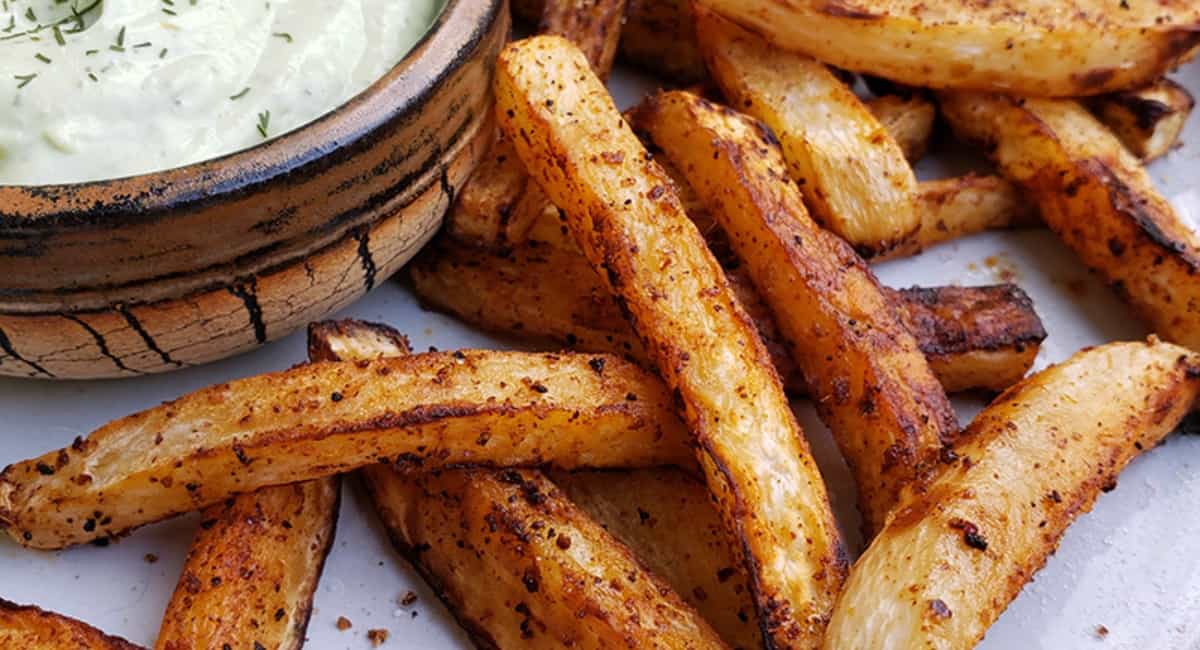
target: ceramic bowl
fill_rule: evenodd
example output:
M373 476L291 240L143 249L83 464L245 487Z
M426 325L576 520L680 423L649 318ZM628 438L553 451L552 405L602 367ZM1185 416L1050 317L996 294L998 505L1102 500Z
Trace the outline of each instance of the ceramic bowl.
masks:
M428 34L396 67L361 94L315 122L251 149L176 169L114 180L55 186L0 186L0 375L64 379L116 377L166 371L233 355L283 336L352 302L397 271L436 231L454 195L474 167L492 132L490 83L496 55L508 36L509 18L505 0L449 0Z

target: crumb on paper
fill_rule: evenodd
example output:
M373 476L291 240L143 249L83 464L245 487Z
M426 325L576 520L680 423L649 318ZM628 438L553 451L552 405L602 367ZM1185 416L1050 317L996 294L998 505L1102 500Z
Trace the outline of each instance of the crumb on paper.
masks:
M1109 629L1104 625L1102 624L1097 626L1095 632L1097 636L1101 639L1106 638L1109 634Z
M417 594L412 591L407 591L399 600L399 604L404 607L408 607L412 605L417 602L418 598Z
M984 260L985 265L997 279L1003 282L1013 282L1019 279L1019 268L1005 255L1002 253L990 256Z
M385 629L370 629L367 633L367 637L373 647L379 647L388 640L389 632Z
M147 553L144 557L144 561L148 564L154 564L158 562L159 558L156 554L152 553Z
M352 627L352 623L349 619L344 616L339 616L336 621L336 626L339 631L344 631L349 629Z

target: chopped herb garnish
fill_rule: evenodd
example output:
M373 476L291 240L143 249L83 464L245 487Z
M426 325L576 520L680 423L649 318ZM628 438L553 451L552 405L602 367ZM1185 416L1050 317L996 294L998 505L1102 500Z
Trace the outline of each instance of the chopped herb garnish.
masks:
M245 96L251 91L250 87L246 87L237 93L229 97L230 100L236 100L240 99Z
M34 56L36 59L44 63L48 64L53 61L42 53L36 53Z
M257 130L264 139L268 137L268 131L270 119L270 111L268 110L258 114L258 119Z
M18 80L19 82L17 86L18 89L23 88L33 81L38 75L35 72L30 74L22 75L14 75L14 78Z
M290 33L284 32L279 32L271 34L275 37L281 38L285 40L289 43L294 43L294 38Z

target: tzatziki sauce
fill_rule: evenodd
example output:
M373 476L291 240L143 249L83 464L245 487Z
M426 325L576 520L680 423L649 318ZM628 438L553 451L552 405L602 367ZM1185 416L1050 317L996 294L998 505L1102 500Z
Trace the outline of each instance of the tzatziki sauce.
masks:
M0 0L0 185L43 185L111 179L178 167L251 147L315 120L358 94L392 68L426 32L442 5L442 0Z

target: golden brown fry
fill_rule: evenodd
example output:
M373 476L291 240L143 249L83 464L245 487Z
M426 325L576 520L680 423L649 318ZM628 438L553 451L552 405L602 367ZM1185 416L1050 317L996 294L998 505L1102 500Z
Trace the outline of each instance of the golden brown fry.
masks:
M333 477L260 490L205 509L201 526L193 541L179 582L166 610L155 647L159 650L183 650L251 646L284 650L298 649L303 645L315 590L333 540L340 498L340 479Z
M843 240L819 227L809 216L798 188L787 180L788 170L776 140L761 123L684 91L656 93L638 110L635 121L686 177L721 226L761 296L770 307L794 361L805 378L819 415L830 429L856 481L867 533L879 530L904 485L936 469L944 449L957 436L958 422L943 388L938 382L913 336L897 316L892 303L864 261Z
M763 647L761 631L756 624L745 571L702 480L671 467L642 470L625 470L554 472L551 477L573 502L631 549L652 572L671 584L683 598L700 612L730 646L747 650Z
M911 236L884 254L873 257L872 262L912 256L932 246L989 230L995 230L1036 225L1039 221L1036 208L1013 184L1001 177L969 174L962 176L919 183L918 210L921 216L921 227Z
M557 492L536 472L457 470L434 476L400 472L376 465L361 471L388 533L430 583L468 631L488 647L556 647L570 639L579 648L595 644L616 645L626 639L636 639L638 646L719 647L713 632L671 589L639 566L631 553ZM333 321L314 324L309 330L310 360L359 361L408 354L405 338L387 326L355 321ZM590 587L587 594L553 583L557 577ZM532 550L528 547L530 531L535 531ZM623 590L625 582L633 580L633 590ZM586 544L591 553L580 553ZM591 590L597 580L603 586Z
M698 82L708 75L698 49L688 0L629 0L626 9L624 26L621 34L619 52L625 62L657 74L681 85ZM540 0L513 0L513 13L529 22L537 22L543 11L544 2Z
M458 240L486 247L501 248L524 240L528 231L544 209L547 202L536 182L530 181L523 167L503 134L498 134L492 146L461 191L459 198L447 216L447 231ZM605 78L611 70L620 35L626 0L549 0L541 4L541 30L545 33L559 35L571 40L582 48L597 74Z
M1005 393L975 419L956 452L960 459L923 490L906 500L856 564L840 598L824 646L830 650L897 648L972 648L1054 550L1066 528L1080 514L1089 510L1101 491L1112 488L1121 469L1144 449L1152 449L1192 408L1200 390L1200 357L1174 345L1153 343L1115 343L1081 352L1059 366L1048 368Z
M1110 128L1130 151L1145 162L1149 162L1165 155L1175 147L1194 106L1195 101L1187 89L1165 77L1143 88L1098 97L1090 102L1090 108L1104 124Z
M32 606L21 606L0 598L0 648L11 650L140 650L140 647L121 638L108 635L78 620Z
M1079 96L1110 92L1149 83L1174 67L1183 55L1200 41L1200 9L1190 2L1137 2L1113 3L1106 0L1054 0L986 2L962 0L699 0L700 4L728 16L781 47L801 52L838 67L883 77L917 87L977 89L1040 96Z
M917 339L930 367L948 392L959 390L981 390L1002 391L1022 379L1034 363L1046 333L1029 297L1016 285L1008 284L986 287L943 287L906 289L893 294L893 300L904 307L897 310L900 318Z
M1037 203L1043 220L1086 264L1105 279L1162 338L1200 350L1200 240L1158 191L1138 160L1101 124L1077 102L1068 100L1018 99L1000 95L948 91L940 95L942 111L960 136L989 150L1001 171Z
M614 356L465 351L354 363L318 363L210 387L108 424L70 447L10 466L0 476L0 523L17 542L37 548L56 548L118 535L138 526L216 503L238 493L346 472L370 463L394 460L409 465L480 464L620 467L691 463L687 431L675 415L671 397L659 379Z
M644 349L600 279L578 252L568 252L556 247L533 244L514 248L503 257L443 240L430 246L408 267L413 287L426 306L449 313L482 329L524 339L546 340L581 351L615 353L649 364ZM1028 296L1013 284L988 287L886 290L944 388L949 392L983 389L1001 391L1022 378L1034 361L1045 332ZM726 275L741 304L754 321L789 392L804 393L804 383L779 335L775 320L741 267L725 268Z
M389 467L373 466L363 470L377 510L397 547L411 558L480 646L502 648L593 648L620 647L671 648L725 648L710 626L663 581L645 569L631 551L571 502L538 472L466 470L406 476Z
M865 256L880 254L909 237L921 226L916 207L917 182L898 144L849 88L822 63L802 55L782 51L714 14L700 10L695 15L702 50L711 73L732 106L766 123L778 137L792 177L799 183L815 219L854 246Z
M568 215L568 226L585 255L625 307L657 366L675 392L697 442L698 454L712 491L749 568L760 625L778 647L811 647L820 640L828 611L844 573L845 557L821 478L762 343L699 232L686 215L664 172L648 155L576 48L561 38L539 37L511 44L500 55L495 85L502 128L514 139L519 155L550 197Z
M891 135L903 152L906 159L911 163L919 161L927 152L936 117L936 109L933 103L921 95L913 95L906 97L895 95L876 97L866 102L866 106L879 122Z

